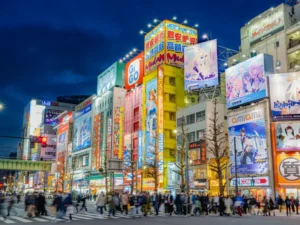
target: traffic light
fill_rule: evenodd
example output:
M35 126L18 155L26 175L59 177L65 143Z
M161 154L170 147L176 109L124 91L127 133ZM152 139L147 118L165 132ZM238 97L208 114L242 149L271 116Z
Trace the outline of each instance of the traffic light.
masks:
M47 147L47 144L48 138L44 136L30 136L30 144L31 148L34 148L34 144L36 143L40 143L42 147Z

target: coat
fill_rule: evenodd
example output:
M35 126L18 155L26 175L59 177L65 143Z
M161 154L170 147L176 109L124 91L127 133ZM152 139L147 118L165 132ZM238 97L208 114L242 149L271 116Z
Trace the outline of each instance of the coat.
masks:
M128 199L128 195L127 194L123 194L121 197L121 201L122 205L128 205L129 201Z
M103 207L105 204L105 202L106 200L104 195L99 195L96 201L96 205L99 207Z
M231 214L232 212L231 211L231 207L233 204L232 199L228 198L226 198L225 200L224 198L225 212L227 214Z

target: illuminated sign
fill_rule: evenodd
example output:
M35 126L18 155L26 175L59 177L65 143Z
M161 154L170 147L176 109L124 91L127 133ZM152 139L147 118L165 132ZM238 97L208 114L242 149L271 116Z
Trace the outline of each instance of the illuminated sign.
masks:
M153 71L160 65L164 64L172 65L178 67L183 67L184 59L183 53L186 46L197 43L197 30L190 27L179 24L171 21L165 20L158 25L145 35L145 66L145 75Z
M199 141L195 142L189 143L189 149L194 149L201 148L202 147L202 143L205 143L202 141Z
M127 63L125 69L125 89L128 90L135 87L135 86L140 84L143 82L144 68L144 56L143 52L142 52Z
M263 176L265 177L242 177L238 178L238 185L239 187L252 186L269 186L269 177L267 176ZM230 186L235 186L236 184L236 180L235 178L230 181Z

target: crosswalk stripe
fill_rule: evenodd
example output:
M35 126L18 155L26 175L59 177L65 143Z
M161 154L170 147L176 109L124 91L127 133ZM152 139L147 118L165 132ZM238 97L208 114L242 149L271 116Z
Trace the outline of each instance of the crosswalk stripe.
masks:
M63 219L59 219L55 217L47 216L41 216L41 217L54 221L54 220L59 221L63 221Z
M33 221L31 221L21 217L14 216L10 216L10 218L20 221L25 223L29 223Z
M80 216L76 215L72 215L72 217L73 217L86 220L92 220L92 218Z
M50 220L40 219L42 218L31 218L34 220L41 222L46 222Z
M100 218L101 216L94 214L95 215L89 214L86 214L82 215L79 216L83 216L93 218Z
M1 221L5 223L11 224L12 223L17 223L11 220L2 218L0 220Z

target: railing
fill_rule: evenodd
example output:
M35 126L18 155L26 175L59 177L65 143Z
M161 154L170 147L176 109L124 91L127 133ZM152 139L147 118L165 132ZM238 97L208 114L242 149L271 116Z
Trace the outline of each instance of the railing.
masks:
M300 37L299 39L293 40L292 39L289 43L289 48L292 48L298 46L296 45L300 45Z

